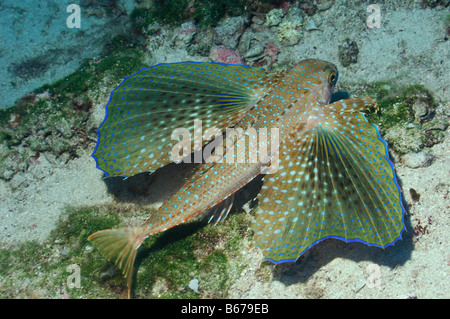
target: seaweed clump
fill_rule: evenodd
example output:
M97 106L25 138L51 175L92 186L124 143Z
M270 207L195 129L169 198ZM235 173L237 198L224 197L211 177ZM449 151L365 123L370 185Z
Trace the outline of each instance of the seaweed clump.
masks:
M151 211L140 211L121 205L100 206L69 208L61 217L56 227L44 243L26 242L16 249L0 249L0 298L127 298L127 286L126 281L114 265L107 261L87 239L90 234L99 230L122 226L138 215L147 216ZM135 298L226 298L228 290L238 277L245 266L245 260L239 257L244 247L245 240L249 235L250 217L246 214L238 213L231 216L223 223L217 226L191 223L172 229L148 239L141 249L135 267L137 271L132 292ZM74 287L70 285L73 266L79 269L79 285ZM189 287L189 282L195 278L199 280L199 288L196 292Z
M450 5L450 1L446 0L422 0L422 7L426 8L427 7L435 8L439 6L444 8L449 6Z
M440 117L436 116L436 109L437 103L430 91L421 85L414 85L407 87L397 88L386 82L377 82L366 87L366 92L377 100L379 107L379 112L368 114L368 120L378 126L381 133L385 139L396 152L401 155L411 152L417 152L426 147L430 147L443 141L444 135L442 131L446 129L445 122Z
M95 130L89 120L94 102L105 94L100 90L104 87L113 89L124 77L137 71L144 66L142 52L129 46L127 40L122 37L117 37L112 42L110 48L110 54L99 59L85 61L77 71L66 77L52 84L47 84L18 100L14 106L0 111L0 174L0 178L7 180L11 179L17 172L24 169L32 162L38 159L42 152L47 152L52 154L62 162L78 156L79 150L88 145L95 136Z
M144 30L152 23L159 23L165 25L169 25L178 26L187 21L191 20L201 27L217 26L223 18L242 15L251 12L269 11L275 7L279 7L286 1L277 0L275 1L269 0L194 0L155 0L151 8L136 8L131 14L131 24L135 30Z

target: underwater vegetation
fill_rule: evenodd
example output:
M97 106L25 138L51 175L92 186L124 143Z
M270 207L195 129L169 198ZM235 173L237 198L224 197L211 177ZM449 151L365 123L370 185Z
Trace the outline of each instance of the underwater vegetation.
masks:
M107 262L93 246L88 242L87 237L93 232L102 229L120 226L126 220L137 214L136 210L117 205L69 208L61 217L56 228L45 243L28 242L13 250L0 249L0 298L125 298L126 283L111 263ZM134 286L135 298L226 298L228 289L245 267L245 261L238 257L246 247L246 242L251 233L249 229L250 218L247 214L236 213L220 226L205 225L201 223L192 223L157 236L148 241L141 250L137 275L138 280ZM72 271L66 268L74 264L80 268L80 287L70 287ZM189 282L196 278L199 283L198 293L189 288ZM138 215L148 215L150 211L139 211Z
M447 0L422 0L422 6L425 7L429 7L434 8L439 6L444 7L448 7L450 4L450 2Z
M448 125L445 120L436 116L435 109L437 104L429 90L420 85L414 85L407 87L399 87L387 82L378 82L366 85L362 88L366 93L376 98L380 108L378 113L372 113L368 115L369 122L376 124L385 138L391 148L401 155L411 152L417 152L426 147L430 147L441 142L444 138L444 132Z
M236 16L246 14L251 11L262 12L267 12L276 7L280 6L287 1L275 0L259 0L255 1L249 0L196 0L192 1L188 0L156 0L151 8L136 8L131 15L131 22L135 29L140 30L144 29L150 24L155 22L170 25L179 25L184 22L192 20L201 27L216 26L221 19L228 16Z
M100 95L100 89L104 87L112 87L127 75L137 71L146 65L142 60L143 54L139 49L129 47L129 41L123 37L119 36L112 40L109 55L95 60L89 60L83 63L78 71L52 84L47 84L18 100L13 107L0 110L0 178L7 180L11 179L18 171L24 169L31 160L37 160L42 152L48 152L59 158L64 162L71 158L77 157L77 150L80 146L86 147L95 136L95 129L89 120L93 103Z
M52 233L47 242L41 244L34 242L27 242L15 250L0 249L1 260L0 271L2 280L0 282L0 297L5 298L22 298L63 297L65 293L67 277L71 274L66 271L67 265L76 264L83 268L81 282L83 289L74 291L83 294L84 289L94 292L96 287L91 287L91 280L85 274L94 274L102 270L104 264L98 262L95 251L86 249L86 231L107 225L111 226L118 223L118 218L113 212L118 210L107 209L80 208L75 210L68 209L67 216L62 217L57 228ZM103 296L108 297L107 290Z

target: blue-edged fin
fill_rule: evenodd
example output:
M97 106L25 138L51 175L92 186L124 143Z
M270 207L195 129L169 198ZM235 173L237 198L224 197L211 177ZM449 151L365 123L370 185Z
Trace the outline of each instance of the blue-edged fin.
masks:
M120 228L104 230L91 234L88 238L88 240L94 243L102 254L110 261L112 262L120 269L127 280L128 292L128 297L130 297L131 286L133 274L134 264L138 250L140 246L146 238L142 234L140 227L126 227L124 228Z
M392 164L388 157L387 147L375 126L367 122L362 112L371 106L376 107L372 99L349 99L322 106L324 116L316 126L298 132L294 132L283 140L280 146L280 162L279 171L275 174L266 176L261 194L259 209L256 214L254 225L256 245L264 249L266 258L274 262L294 261L310 247L327 238L335 238L348 242L356 241L383 248L392 244L399 239L404 228L404 209L402 205L401 193Z
M183 62L170 64L160 64L149 68L145 68L124 80L111 94L105 119L98 130L99 138L93 156L97 163L97 167L110 176L131 176L141 172L153 171L171 162L171 150L178 141L171 141L172 132L177 128L189 129L190 134L194 135L194 120L201 120L203 131L213 126L222 131L227 127L233 126L256 101L261 92L266 74L262 69L243 66L212 63ZM208 141L202 141L202 145L193 145L191 152L199 150Z

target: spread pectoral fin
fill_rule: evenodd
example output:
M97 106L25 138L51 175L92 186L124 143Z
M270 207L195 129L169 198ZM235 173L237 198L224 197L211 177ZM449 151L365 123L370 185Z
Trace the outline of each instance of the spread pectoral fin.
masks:
M254 225L256 245L265 250L266 258L274 262L294 261L306 250L323 239L335 238L349 242L356 241L384 248L399 239L404 228L403 219L404 209L402 205L400 188L397 183L392 164L388 158L386 143L381 138L375 126L367 122L362 113L342 111L341 106L352 104L352 100L337 102L323 107L324 116L317 126L302 132L295 132L284 139L280 146L280 170L275 174L266 176Z
M254 68L238 65L229 65L213 63L182 62L184 63L160 64L150 68L145 68L136 74L126 78L121 85L112 92L105 119L98 131L99 139L93 156L97 162L97 166L108 175L119 176L129 176L146 171L152 171L171 162L171 151L178 141L171 139L175 129L183 129L179 133L187 132L192 140L194 134L202 134L202 132L194 132L194 120L201 120L202 129L215 128L221 131L234 125L256 101L264 86L265 71L259 68ZM186 154L200 150L208 141L201 138ZM182 134L174 134L182 137Z

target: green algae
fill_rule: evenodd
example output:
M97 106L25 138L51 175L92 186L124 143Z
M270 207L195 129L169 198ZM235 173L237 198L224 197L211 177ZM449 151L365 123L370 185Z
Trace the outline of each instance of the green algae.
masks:
M67 215L60 219L58 226L51 234L45 243L26 242L16 249L0 249L2 260L0 264L0 272L2 279L0 283L0 297L7 298L63 298L67 297L80 298L93 296L110 297L120 297L118 293L96 286L95 274L102 271L105 266L100 254L89 245L87 238L91 231L112 227L118 223L116 211L104 208L88 208L68 209ZM71 273L66 270L69 265L78 265L81 270L80 276L81 280L81 287L68 289L67 280ZM24 285L27 289L23 290Z
M98 230L111 228L116 226L120 223L120 219L118 215L120 211L116 208L107 206L105 207L100 207L70 208L67 209L67 216L60 219L58 225L51 235L53 238L61 240L65 242L72 242L79 245L87 245L88 243L87 239L89 235Z
M376 113L371 112L368 116L369 119L381 125L383 130L388 129L396 125L402 125L414 122L415 117L413 107L414 103L419 99L423 99L431 110L435 108L436 103L430 91L421 85L415 85L399 88L387 82L377 82L366 85L365 90L366 94L376 99L380 110Z
M140 211L119 205L107 205L90 207L68 208L45 243L28 242L15 249L0 249L0 298L125 298L127 293L126 281L116 268L101 255L87 239L90 234L98 230L124 226L136 214L148 216L152 211ZM239 259L239 251L249 233L250 217L246 214L238 213L232 215L219 226L207 225L202 222L185 224L149 238L140 250L135 266L136 272L133 289L133 296L137 298L222 298L227 296L227 292L231 285L239 276L246 262ZM72 264L80 268L80 286L72 288L68 287L68 279L72 273L66 268ZM189 288L189 282L195 278L199 279L199 293L195 292Z
M236 16L241 15L245 13L245 8L250 2L246 0L201 0L196 2L198 2L196 10L194 12L194 18L197 23L201 26L215 26L219 23L221 19L227 16Z
M47 91L56 98L58 102L62 103L70 101L73 97L85 95L87 92L98 91L107 77L109 83L116 83L123 80L125 77L137 72L143 67L148 66L143 63L143 54L140 50L132 48L123 48L121 47L126 41L123 37L119 36L114 39L112 48L115 50L109 55L99 59L85 61L78 70L72 74L50 85L45 85L34 92L41 93Z
M188 20L190 15L189 16L188 6L190 1L186 0L155 0L152 9L138 8L134 10L131 14L131 20L132 24L135 28L139 28L146 27L153 22L157 22L163 24L172 25L176 25Z
M417 152L425 147L429 147L442 141L444 137L443 131L430 129L436 126L441 120L435 117L435 110L437 103L430 90L421 85L413 85L406 87L398 87L387 82L377 82L370 84L364 85L363 91L368 95L376 99L379 106L378 112L369 112L367 115L368 121L377 125L380 132L391 148L401 155L411 152ZM422 110L420 115L417 107L419 103L426 111Z
M145 8L136 8L131 12L130 17L130 22L132 26L136 31L140 31L147 28L155 19L152 15L152 13L151 9Z
M22 157L30 161L33 157L38 158L41 152L49 152L57 156L64 154L66 159L77 157L77 148L87 146L91 141L89 135L95 133L89 123L93 104L105 96L104 87L110 88L109 92L115 87L127 76L146 66L143 60L143 53L137 49L130 46L126 38L120 36L113 39L110 47L111 53L99 59L85 61L77 71L66 77L52 84L47 84L18 100L14 106L5 110L0 110L0 141L3 145L0 149L0 157L7 165L0 166L0 178L8 180L22 168L12 159L17 157L16 153L26 149L26 154Z
M239 248L243 246L243 241L247 235L250 222L249 216L244 214L234 214L221 224L216 226L200 223L193 223L177 227L166 232L149 239L144 245L142 253L138 258L139 269L135 281L135 291L136 297L169 298L223 298L227 296L227 290L238 277L246 261L239 260ZM196 277L199 281L199 294L188 288L188 283ZM158 283L165 287L154 290Z
M151 8L138 8L134 9L130 16L131 24L135 30L143 31L152 23L158 23L163 25L178 26L184 22L189 21L194 21L199 27L213 27L218 25L221 20L227 17L248 14L249 11L269 11L275 7L280 7L283 1L263 0L254 1L250 0L156 0Z

